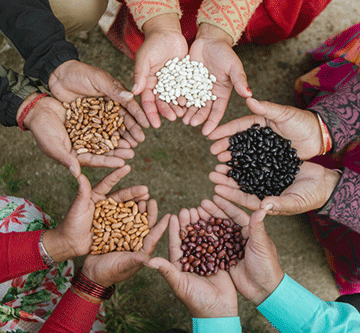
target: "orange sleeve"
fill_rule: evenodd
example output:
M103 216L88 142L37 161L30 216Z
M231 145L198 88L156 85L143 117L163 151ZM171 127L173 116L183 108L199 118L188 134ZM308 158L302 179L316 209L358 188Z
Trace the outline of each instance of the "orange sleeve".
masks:
M179 15L179 20L181 17L181 12L179 2L178 0L159 0L155 1L139 0L125 0L126 3L139 29L141 30L144 23L148 20L156 16L164 14L175 13Z
M211 24L220 28L230 35L233 39L233 45L235 45L244 31L252 15L263 0L204 0L202 3L198 12L197 23L198 27L202 23L206 23Z

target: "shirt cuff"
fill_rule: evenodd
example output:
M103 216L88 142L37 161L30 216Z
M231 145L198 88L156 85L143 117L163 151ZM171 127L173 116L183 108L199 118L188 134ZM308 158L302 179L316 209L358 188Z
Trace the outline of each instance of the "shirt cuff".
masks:
M241 333L242 331L240 323L240 317L222 317L220 318L192 318L193 326L193 333L222 333L220 332L229 333Z
M164 14L175 13L179 15L179 21L182 15L178 0L159 0L155 2L153 1L145 1L125 0L126 4L130 11L138 28L142 31L142 27L145 22L154 17Z
M207 23L216 26L224 31L232 37L233 41L233 46L235 45L244 31L251 17L262 1L263 0L255 0L251 1L247 0L235 0L231 1L211 0L204 0L202 3L198 12L197 23L198 27L202 23Z

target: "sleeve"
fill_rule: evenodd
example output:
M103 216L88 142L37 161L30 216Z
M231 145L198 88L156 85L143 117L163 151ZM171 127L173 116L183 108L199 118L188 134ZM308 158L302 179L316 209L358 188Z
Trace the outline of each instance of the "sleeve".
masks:
M49 268L43 263L39 249L39 242L41 234L43 230L36 230L38 231L22 232L0 233L0 253L2 254L0 257L0 283L10 280L10 279L36 271Z
M74 293L69 288L57 306L54 310L41 329L38 333L46 333L50 332L55 333L81 333L90 332L92 326L96 318L100 305L89 302Z
M192 318L193 326L193 333L241 333L242 329L240 323L240 317L223 317L219 318Z
M318 112L324 122L327 126L330 134L332 136L333 144L332 152L338 152L343 148L351 141L356 141L356 139L360 137L360 75L356 75L336 92L325 97L320 101L309 109L311 111Z
M48 0L0 0L0 29L10 40L25 60L24 73L28 76L35 78L39 78L44 84L47 84L51 72L62 63L74 59L78 60L78 54L75 46L71 43L65 40L65 31L63 26L59 20L55 17L51 10Z
M272 294L262 303L257 308L271 323L275 327L282 333L316 333L325 331L328 333L340 333L344 332L351 333L359 332L360 322L360 314L353 305L337 302L324 302L285 274L284 278Z
M5 69L4 67L0 66L0 123L5 126L17 126L16 116L19 108L22 103L27 97L36 92L40 92L34 83L28 78L24 76L20 75L9 69Z
M323 215L328 215L332 219L340 223L349 227L357 232L360 232L360 174L345 167L343 170L342 175L330 198L327 202L317 213Z
M125 0L126 4L130 11L133 17L135 22L141 31L144 23L148 20L156 16L164 14L174 13L178 14L180 20L182 14L180 9L179 0L167 0L149 1L143 0L145 1L131 0Z
M214 25L228 33L233 39L233 45L235 45L244 31L251 17L262 1L263 0L229 0L225 1L219 0L204 0L202 3L198 12L197 23L198 27L202 23L206 23Z

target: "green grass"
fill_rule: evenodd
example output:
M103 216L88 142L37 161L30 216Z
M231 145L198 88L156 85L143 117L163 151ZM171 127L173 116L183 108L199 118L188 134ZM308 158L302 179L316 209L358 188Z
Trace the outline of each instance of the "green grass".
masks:
M0 180L4 187L6 192L10 195L14 195L19 192L21 186L27 181L19 179L16 176L17 171L14 165L10 163L6 163L1 169L0 174Z

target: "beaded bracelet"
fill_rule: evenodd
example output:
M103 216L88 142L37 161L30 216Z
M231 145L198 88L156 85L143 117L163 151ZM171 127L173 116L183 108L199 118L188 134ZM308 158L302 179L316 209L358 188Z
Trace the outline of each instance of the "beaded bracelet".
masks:
M115 290L115 285L113 285L107 288L100 285L94 282L89 279L84 275L81 272L81 267L74 276L71 281L71 284L77 289L91 296L102 299L103 300L107 300L111 297Z
M321 147L323 148L322 151L319 155L324 155L329 151L331 150L331 142L330 135L328 129L326 125L321 118L319 114L320 113L316 113L319 122L321 133L323 146Z
M24 124L24 120L26 116L29 112L34 106L38 100L44 97L49 96L47 93L44 93L39 95L30 102L24 109L20 115L18 122L19 128L24 131L28 131L29 130L25 128Z

